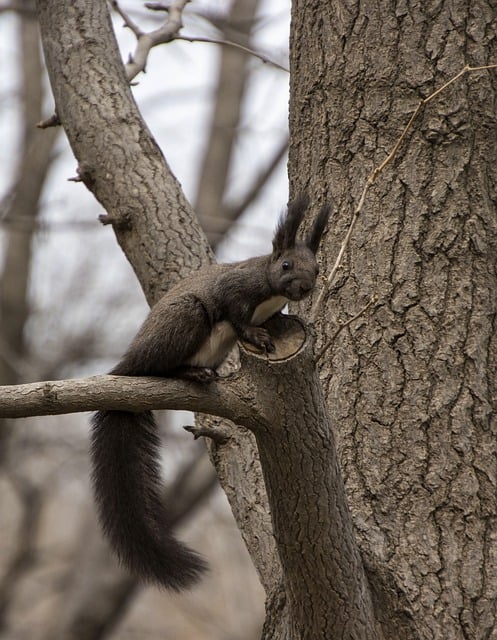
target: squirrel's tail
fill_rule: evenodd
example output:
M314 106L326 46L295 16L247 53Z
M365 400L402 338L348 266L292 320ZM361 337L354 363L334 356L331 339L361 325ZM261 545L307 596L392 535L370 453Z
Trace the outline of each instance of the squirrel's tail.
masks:
M157 431L157 426L151 413L136 413L117 411L99 411L92 418L92 441L91 454L93 470L92 477L100 523L113 548L124 565L140 577L164 587L179 590L188 587L198 580L206 565L198 555L184 546L173 537L165 512L161 492L159 437Z

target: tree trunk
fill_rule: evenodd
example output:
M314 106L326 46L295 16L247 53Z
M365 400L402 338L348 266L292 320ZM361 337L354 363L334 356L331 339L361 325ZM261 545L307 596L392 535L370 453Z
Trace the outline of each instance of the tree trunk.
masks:
M371 188L343 267L328 293L317 326L318 345L325 345L330 334L337 336L321 360L321 375L337 439L339 462L308 345L300 357L275 365L244 356L243 367L253 385L253 415L240 419L254 431L259 447L283 578L264 514L258 515L252 504L267 505L257 459L235 430L227 445L216 447L213 458L228 488L236 516L269 596L264 638L374 638L377 618L386 638L487 638L496 635L497 557L493 550L496 528L496 312L496 149L495 76L486 71L465 76L428 105L396 159ZM483 65L496 60L491 9L458 0L435 6L369 3L358 11L344 2L296 1L293 5L290 176L293 193L304 189L324 201L332 191L338 210L323 255L325 265L334 260L367 175L384 159L417 104L467 64ZM120 242L152 302L179 275L209 260L209 251L177 183L136 110L118 56L104 3L40 1L41 24L58 112L77 157L82 178L106 208ZM375 295L379 303L336 334L337 324L349 321ZM346 503L339 469L343 470L350 512ZM238 471L251 469L250 487Z
M302 640L320 638L339 638L372 640L377 637L369 589L355 539L338 464L333 433L315 367L312 347L308 346L302 355L279 365L277 372L264 367L257 378L263 385L256 396L264 412L269 410L265 424L261 421L254 427L271 510L274 532L283 569L290 610L287 637Z
M241 415L239 421L249 426L258 437L279 555L285 572L288 605L270 610L271 624L266 625L266 637L283 637L302 638L335 637L374 640L376 633L369 591L352 531L352 525L337 464L333 436L327 420L319 385L315 376L311 347L307 344L301 363L269 366L253 357L244 359L243 368L257 390L248 415ZM174 178L137 112L128 89L104 3L84 0L64 6L55 0L40 1L40 17L47 61L58 112L79 163L81 178L106 208L120 242L144 286L150 300L155 300L165 281L163 273L176 273L207 259L206 244ZM247 539L272 605L277 601L281 583L279 571L270 571L277 561L274 546L271 542L261 550L271 552L271 557L261 557L260 534L265 540L266 530L256 528L262 517L255 515L244 521L242 509L234 512L243 531L253 528ZM265 497L260 481L260 469L253 457L254 486L248 488L253 498ZM215 456L223 462L229 449L218 449ZM227 415L221 405L211 413ZM250 463L243 451L242 464ZM306 385L299 383L303 371ZM280 457L287 451L288 463ZM217 466L223 476L222 462Z
M468 74L429 103L397 156L369 192L342 269L330 291L317 324L320 336L330 335L376 295L379 304L343 330L325 354L321 374L332 419L336 426L340 459L356 531L376 603L376 613L388 638L473 639L497 637L497 521L496 517L497 451L497 340L495 329L497 298L497 224L495 215L497 151L496 78L494 70ZM386 157L418 103L468 64L475 66L496 63L495 14L489 4L459 0L437 3L366 2L354 7L345 1L296 0L293 6L290 177L294 192L302 187L304 175L312 193L333 194L338 210L324 255L325 264L332 265L368 173Z

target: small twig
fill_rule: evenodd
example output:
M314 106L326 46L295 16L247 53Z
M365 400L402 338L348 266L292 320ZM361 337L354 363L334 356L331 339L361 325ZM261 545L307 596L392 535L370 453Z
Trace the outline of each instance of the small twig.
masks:
M413 123L424 106L432 100L453 83L468 72L497 68L497 64L477 67L466 66L452 78L436 90L426 98L421 100L409 120L392 150L381 164L375 168L368 179L372 184L380 172L386 167L396 154L400 146L405 138Z
M365 185L358 204L355 210L350 224L340 249L334 265L327 277L314 305L310 315L311 321L315 321L318 311L329 288L341 264L342 259L351 237L358 218L361 212L367 191L370 183L369 178Z
M111 216L107 214L100 214L98 217L99 222L103 225L105 226L106 225L113 224L113 220Z
M377 303L377 297L373 296L365 306L357 313L351 318L344 323L340 323L337 329L330 338L325 344L319 352L316 358L316 362L318 362L330 346L333 344L340 332L360 317L373 305Z
M118 14L120 15L124 22L124 26L130 29L135 35L137 39L141 37L144 33L135 22L131 19L127 13L122 10L117 0L111 0L111 5Z
M378 176L383 170L394 158L412 126L413 122L417 117L424 106L431 101L449 86L468 72L472 72L493 69L497 69L497 62L496 64L474 67L466 65L454 76L426 98L421 100L410 117L408 122L401 133L393 148L381 164L374 168L368 177L366 181L357 206L354 211L353 216L334 265L326 279L325 284L322 288L311 311L310 317L313 322L316 319L319 309L340 265L350 240L355 225L364 205L365 198L370 186L374 183Z
M149 32L144 32L137 26L120 6L117 0L112 0L111 5L125 22L125 26L131 29L137 38L137 44L134 54L130 55L125 67L127 79L130 81L139 73L145 71L147 61L149 53L152 47L169 42L175 38L183 25L182 20L182 14L185 7L191 0L174 0L167 9L167 17L162 25L158 28Z
M201 437L205 437L210 439L218 445L222 445L227 443L231 436L229 430L220 425L205 425L201 426L189 425L184 425L183 429L192 434L195 440Z
M149 32L144 32L139 27L120 6L118 0L111 0L110 4L123 20L126 27L134 33L137 39L137 45L134 53L129 55L128 61L125 66L127 77L130 82L139 72L145 72L146 65L149 53L152 47L175 40L181 40L193 43L198 42L222 45L234 47L258 58L264 63L269 64L288 73L288 68L271 59L265 55L257 51L233 41L218 38L185 36L179 35L179 32L183 26L182 19L182 13L186 4L191 0L176 0L169 6L159 3L146 3L145 5L149 10L167 12L167 17L164 23L158 28Z
M391 152L387 156L380 165L375 168L368 178L366 185L366 191L370 184L374 183L378 175L391 161L397 153L410 128L411 128L412 124L426 103L426 100L421 100L413 113Z
M260 59L263 63L268 64L289 73L289 69L283 65L269 58L263 54L255 50L240 44L236 42L223 39L208 37L195 37L176 35L174 39L181 40L193 43L198 42L230 46L239 49Z
M60 120L56 112L53 115L46 119L41 121L36 124L37 128L43 129L51 127L60 126L61 124Z

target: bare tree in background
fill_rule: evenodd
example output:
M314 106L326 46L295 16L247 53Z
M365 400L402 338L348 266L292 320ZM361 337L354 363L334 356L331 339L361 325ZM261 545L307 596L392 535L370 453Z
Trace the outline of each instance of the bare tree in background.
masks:
M180 407L185 393L192 408L239 419L256 437L259 454L245 431L223 426L221 442L209 422L199 428L213 436L212 457L268 597L263 638L413 638L492 638L496 635L497 564L494 551L496 535L496 340L494 331L497 297L495 200L496 189L495 38L495 16L488 6L457 0L440 5L407 7L380 1L351 12L348 4L295 1L292 26L290 183L293 194L304 189L323 202L332 190L339 210L323 259L330 268L342 248L346 257L314 304L320 382L309 343L294 357L275 365L244 354L241 370L205 391L172 379L159 383L134 379L135 395L122 382L122 401L140 409L153 395L157 406ZM119 242L133 266L151 303L182 274L212 260L208 246L178 185L141 120L131 98L103 3L82 1L62 11L55 0L40 1L40 17L58 113L78 159L81 178L105 207ZM74 400L43 400L43 385L29 388L42 397L27 411L52 412L95 406L90 380L50 387ZM168 230L170 260L165 264L156 229ZM399 141L399 134L419 104L417 123ZM113 380L99 379L97 383L119 393ZM73 91L84 70L89 84ZM393 146L395 163L380 164ZM334 427L330 429L322 389ZM482 72L466 74L468 63ZM15 407L4 415L22 415ZM249 470L242 478L235 468ZM81 45L65 48L66 41Z
M194 207L202 227L211 246L215 248L220 240L234 223L260 193L287 151L287 140L286 136L276 147L272 156L265 166L260 166L256 177L252 182L245 185L244 197L232 207L227 200L227 194L234 150L240 138L240 131L242 107L251 77L249 63L252 57L250 52L225 45L221 50L221 58L217 85L208 141L202 161ZM234 0L228 18L219 25L228 41L234 41L249 48L251 31L257 26L256 17L260 2L256 0Z
M32 261L33 239L37 225L40 195L50 166L57 131L53 129L44 133L33 126L43 118L43 67L40 48L38 23L34 3L27 2L19 14L18 31L20 58L20 101L22 114L20 152L12 184L2 203L2 217L5 247L3 271L0 275L0 378L3 384L16 384L32 376L33 370L25 340L25 329L30 313L28 286ZM35 544L41 509L41 489L27 479L17 476L14 460L8 455L13 426L10 421L0 420L0 465L6 477L10 477L11 488L16 494L22 509L16 546L11 555L0 580L0 633L5 629L7 616L19 580L33 565L35 554Z

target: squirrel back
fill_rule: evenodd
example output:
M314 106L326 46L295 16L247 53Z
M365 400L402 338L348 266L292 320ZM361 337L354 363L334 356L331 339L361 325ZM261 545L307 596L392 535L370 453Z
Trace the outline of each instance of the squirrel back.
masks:
M234 264L211 265L189 276L170 289L153 308L119 363L110 373L117 375L180 377L205 384L217 377L216 369L224 360L239 337L268 352L275 350L268 331L260 325L290 302L300 300L312 292L318 272L316 253L330 213L329 205L321 209L309 234L304 241L297 241L296 235L308 205L307 198L300 198L290 205L286 216L281 218L273 237L273 253ZM191 586L206 568L205 562L173 537L162 498L160 464L160 443L157 426L151 412L98 411L93 417L91 446L92 478L99 519L104 532L121 561L135 574L160 586L178 590Z

